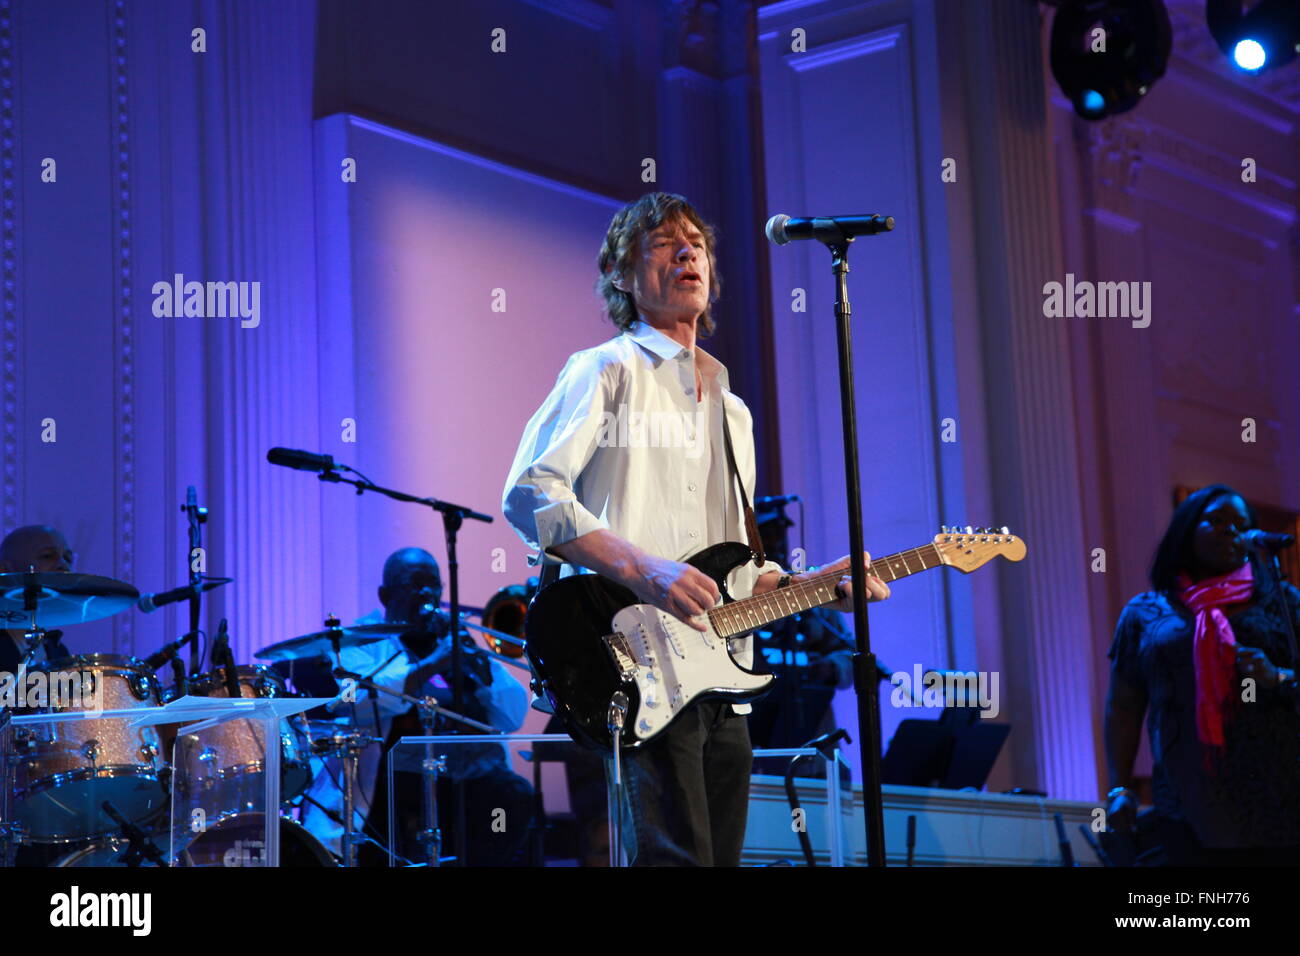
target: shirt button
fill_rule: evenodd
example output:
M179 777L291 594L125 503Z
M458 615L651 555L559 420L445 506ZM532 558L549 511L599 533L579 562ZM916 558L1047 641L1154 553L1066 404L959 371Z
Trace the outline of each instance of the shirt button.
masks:
M697 487L695 483L688 483L688 491L695 492Z
M691 531L689 535L693 538L698 538L700 532L696 531Z

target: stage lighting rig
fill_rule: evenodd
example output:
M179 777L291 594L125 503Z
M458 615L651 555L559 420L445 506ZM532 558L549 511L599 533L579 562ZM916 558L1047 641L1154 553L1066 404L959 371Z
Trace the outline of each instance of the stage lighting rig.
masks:
M1247 11L1242 0L1207 0L1206 11L1207 24L1216 42L1234 65L1248 73L1260 73L1277 68L1295 59L1300 49L1300 0L1260 0Z
M1054 78L1081 117L1095 121L1133 108L1165 72L1172 46L1172 31L1163 0L1064 0L1056 10L1051 30L1050 61Z

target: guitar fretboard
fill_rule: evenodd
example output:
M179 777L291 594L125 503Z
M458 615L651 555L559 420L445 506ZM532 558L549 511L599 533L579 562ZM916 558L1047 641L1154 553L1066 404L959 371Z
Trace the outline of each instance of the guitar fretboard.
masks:
M795 581L787 586L709 610L709 618L716 632L723 637L731 637L766 625L809 609L838 601L837 583L849 570L845 569L816 575L803 581ZM921 547L874 559L866 569L866 574L875 576L888 583L916 573L940 566L944 563L937 547L933 543Z

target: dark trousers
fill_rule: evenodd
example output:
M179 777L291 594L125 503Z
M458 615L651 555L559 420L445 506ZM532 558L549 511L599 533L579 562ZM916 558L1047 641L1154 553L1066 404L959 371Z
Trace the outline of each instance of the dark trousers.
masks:
M633 753L624 754L622 769L626 802L623 817L623 841L630 863L637 866L739 866L746 827L750 776L753 759L746 717L734 714L729 703L705 700L686 709L664 733ZM606 760L607 771L612 771L612 761Z

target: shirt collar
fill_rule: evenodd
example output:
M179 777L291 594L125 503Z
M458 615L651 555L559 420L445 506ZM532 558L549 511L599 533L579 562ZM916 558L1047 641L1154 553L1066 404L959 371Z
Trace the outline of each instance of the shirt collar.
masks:
M664 360L689 358L689 350L656 328L643 321L638 319L629 330L623 333L660 359ZM729 388L729 378L726 368L716 359L697 345L694 350L701 375L707 379L717 378L724 388Z

